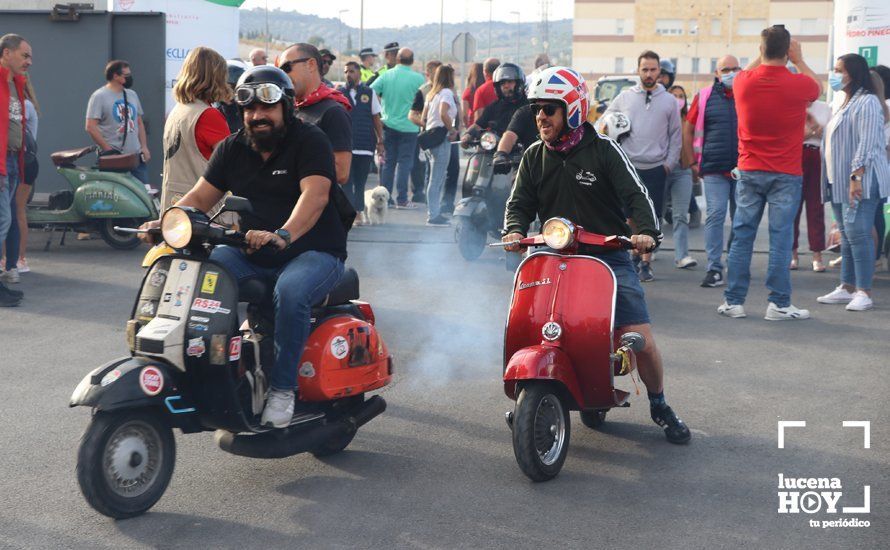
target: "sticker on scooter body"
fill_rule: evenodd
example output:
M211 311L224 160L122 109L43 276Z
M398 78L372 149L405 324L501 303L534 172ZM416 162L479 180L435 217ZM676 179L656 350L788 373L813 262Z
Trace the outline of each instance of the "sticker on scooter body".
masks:
M330 349L333 356L338 359L343 359L348 355L349 351L349 345L345 338L341 336L336 336L338 337L333 338L330 345Z
M163 375L159 369L153 366L146 366L141 371L139 377L139 384L144 393L149 396L155 396L161 393L163 389L164 383Z
M206 313L217 313L229 314L231 310L221 307L221 302L217 300L212 300L201 298L195 298L192 304L191 310Z
M242 337L237 336L230 339L228 354L229 352L229 361L236 361L240 359L241 355L242 341Z
M188 344L186 352L187 356L198 357L202 357L206 350L203 337L196 337L188 340Z
M206 294L213 295L215 291L219 273L215 272L207 271L204 276L201 288L201 293Z

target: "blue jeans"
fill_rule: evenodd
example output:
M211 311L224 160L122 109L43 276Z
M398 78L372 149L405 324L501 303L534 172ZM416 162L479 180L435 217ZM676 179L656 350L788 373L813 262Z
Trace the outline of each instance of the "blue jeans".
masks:
M728 258L728 285L724 295L727 303L731 305L744 304L750 283L750 266L756 234L766 205L769 204L769 256L766 285L770 292L768 300L781 308L791 304L791 286L790 267L793 239L793 224L800 201L802 189L802 176L760 171L743 171L736 187L736 208L733 230L734 235Z
M147 164L140 160L139 165L129 172L130 174L144 184L148 184Z
M6 152L6 176L0 175L0 243L4 243L14 221L15 209L14 200L19 178L19 171L18 166L19 156L19 152Z
M442 143L426 152L429 162L428 180L426 188L426 195L428 203L428 211L430 220L441 215L441 209L442 193L452 150L451 142L446 138Z
M719 174L707 174L703 176L706 200L705 245L708 261L707 270L723 272L724 266L721 260L724 248L724 225L727 213L727 205L729 204L730 217L734 218L734 195L736 183L733 179Z
M692 174L690 169L684 169L677 165L667 177L666 192L670 194L672 206L677 204L677 208L672 208L672 216L673 236L675 252L675 260L679 261L688 255L688 222L689 218L688 210L681 207L689 204L692 193Z
M400 132L384 125L384 135L385 161L381 169L380 180L382 185L393 195L393 184L395 180L397 192L397 200L400 205L408 202L408 180L416 158L415 154L416 150L417 133Z
M832 208L838 229L841 234L841 252L842 258L840 280L842 284L850 285L862 290L871 290L875 266L875 245L872 233L875 217L875 212L882 202L876 185L871 194L872 199L864 199L860 201L853 223L847 225L844 220L844 211L849 205L832 202Z
M310 318L312 306L320 302L333 288L344 272L344 265L342 261L330 254L317 251L304 252L280 268L267 268L258 266L249 261L249 257L242 249L221 245L213 250L210 258L225 266L239 283L250 278L258 278L270 284L274 284L275 328L274 342L275 360L270 377L271 387L278 390L296 389L299 362L310 332Z

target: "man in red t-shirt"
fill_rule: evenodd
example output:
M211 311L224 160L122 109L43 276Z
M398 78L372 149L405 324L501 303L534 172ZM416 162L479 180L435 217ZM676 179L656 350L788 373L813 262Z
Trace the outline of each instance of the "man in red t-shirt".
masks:
M753 245L765 206L769 205L770 252L766 283L769 293L765 319L774 321L808 319L809 311L791 305L790 261L793 237L792 226L800 201L802 182L802 155L803 131L807 106L820 96L821 87L815 74L803 61L799 42L791 40L790 33L781 25L774 25L761 32L760 57L735 77L733 88L738 117L739 163L740 175L736 191L736 211L733 223L733 239L728 258L728 285L724 294L725 300L717 312L732 319L746 316L743 306L750 282L750 265ZM790 60L800 74L794 74L785 67Z
M500 65L500 61L495 58L489 58L484 61L483 71L485 82L477 88L474 97L472 106L473 112L473 121L480 119L485 108L498 99L496 91L493 82L493 75L495 71Z

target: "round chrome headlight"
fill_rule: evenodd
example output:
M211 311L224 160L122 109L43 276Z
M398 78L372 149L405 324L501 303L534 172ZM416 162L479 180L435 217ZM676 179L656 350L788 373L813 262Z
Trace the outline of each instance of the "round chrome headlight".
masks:
M567 247L573 243L575 227L572 223L563 218L551 218L545 222L542 230L542 234L544 241L547 246L556 250L560 250Z
M177 249L186 247L191 240L192 236L192 223L188 213L183 209L176 207L172 207L165 212L161 224L162 239L171 247Z
M496 134L492 132L484 132L480 138L480 146L483 150L488 151L494 150L496 148L498 141Z

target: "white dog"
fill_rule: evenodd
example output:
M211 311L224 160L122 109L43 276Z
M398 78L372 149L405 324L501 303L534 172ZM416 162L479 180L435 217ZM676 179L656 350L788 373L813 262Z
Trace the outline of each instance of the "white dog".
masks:
M384 224L389 204L390 193L384 186L380 185L372 189L365 191L365 222L374 225Z

